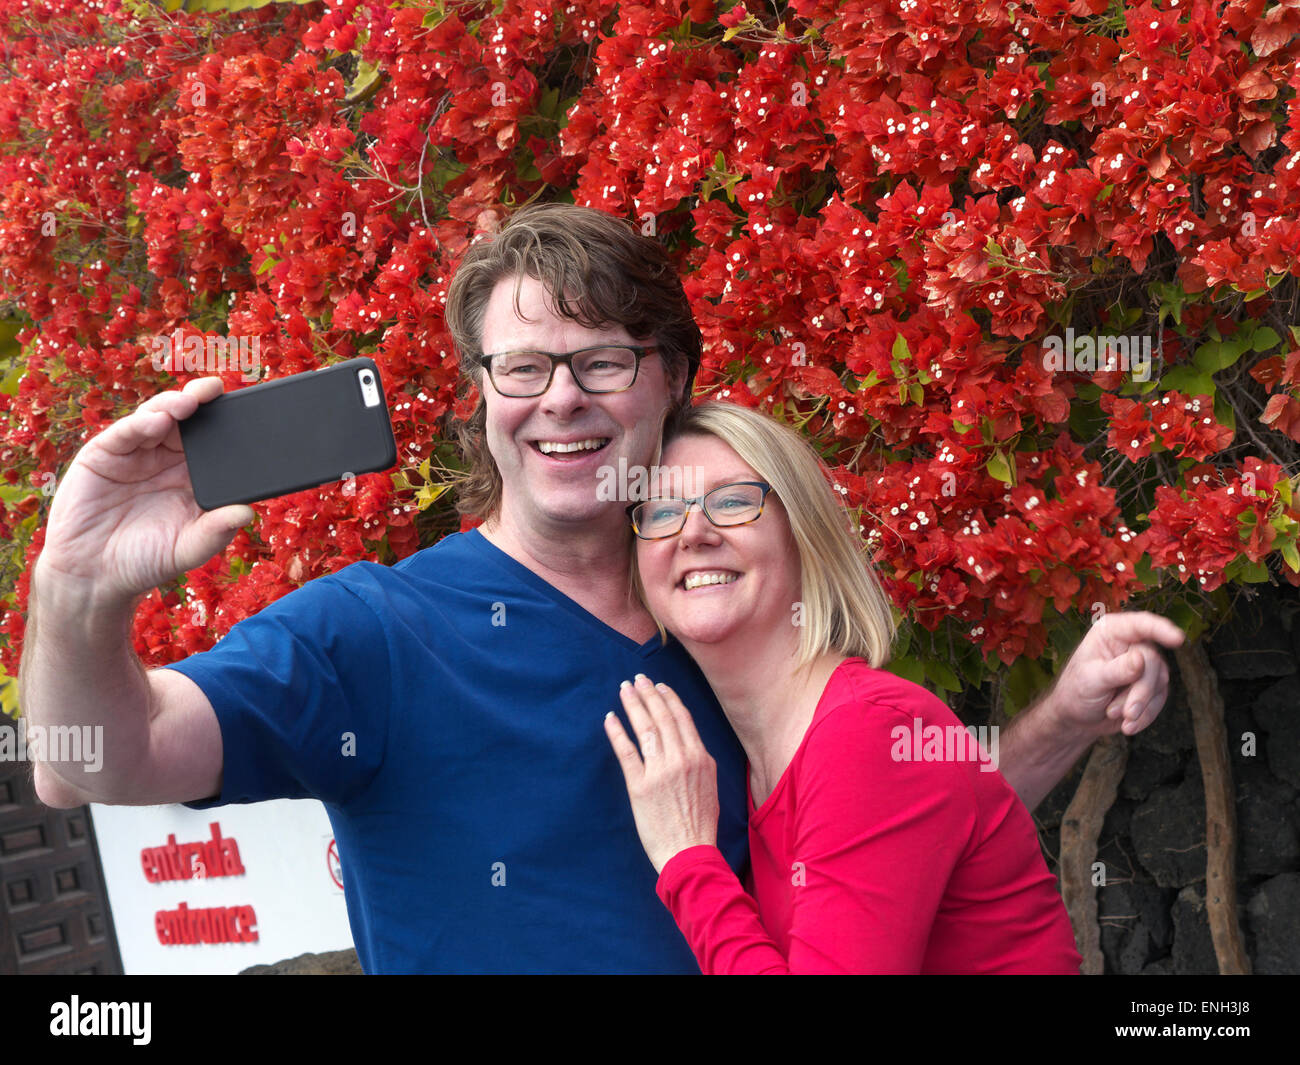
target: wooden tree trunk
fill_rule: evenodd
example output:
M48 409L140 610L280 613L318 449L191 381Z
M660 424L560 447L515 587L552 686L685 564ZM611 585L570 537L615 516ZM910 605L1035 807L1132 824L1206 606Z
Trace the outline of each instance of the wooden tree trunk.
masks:
M1081 973L1088 975L1102 975L1104 968L1097 914L1096 886L1093 882L1093 866L1096 861L1099 838L1106 814L1114 801L1128 761L1127 741L1121 734L1101 738L1094 746L1077 789L1062 819L1060 853L1060 880L1062 894L1082 959Z
M1190 707L1197 750L1205 790L1207 847L1206 910L1220 974L1250 974L1253 968L1245 951L1237 914L1237 897L1235 879L1236 840L1235 795L1228 752L1223 705L1218 689L1216 676L1200 642L1182 645L1175 653Z

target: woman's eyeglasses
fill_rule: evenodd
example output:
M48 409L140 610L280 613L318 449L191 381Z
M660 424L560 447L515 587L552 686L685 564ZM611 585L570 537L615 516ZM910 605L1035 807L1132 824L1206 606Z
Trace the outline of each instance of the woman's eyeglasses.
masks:
M698 505L709 522L718 527L731 527L751 523L761 515L767 495L773 487L765 482L737 482L718 487L695 499L662 498L631 504L627 509L636 537L646 540L665 539L679 534L683 529L691 507Z

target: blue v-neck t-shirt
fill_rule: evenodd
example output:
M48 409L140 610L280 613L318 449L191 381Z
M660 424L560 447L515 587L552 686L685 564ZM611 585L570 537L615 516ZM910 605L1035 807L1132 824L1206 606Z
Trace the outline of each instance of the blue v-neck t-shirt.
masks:
M339 847L350 926L366 973L698 973L690 948L655 893L656 875L639 842L623 777L602 725L608 710L620 711L619 684L639 672L671 686L687 706L719 770L719 847L738 874L747 860L744 755L701 673L678 643L637 643L614 630L473 531L453 535L391 567L362 562L310 582L233 627L213 649L170 666L198 684L216 711L224 747L222 791L216 798L184 804L193 809L282 798L317 798L326 808Z

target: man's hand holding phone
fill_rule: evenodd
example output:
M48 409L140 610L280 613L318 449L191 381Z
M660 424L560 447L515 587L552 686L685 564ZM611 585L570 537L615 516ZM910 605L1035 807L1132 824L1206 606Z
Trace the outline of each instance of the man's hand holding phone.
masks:
M252 507L240 504L205 512L196 504L178 424L224 391L221 377L206 377L152 397L90 441L78 453L58 487L51 508L45 543L33 575L36 582L75 586L87 609L123 607L149 590L199 566L227 547L238 529L253 519Z

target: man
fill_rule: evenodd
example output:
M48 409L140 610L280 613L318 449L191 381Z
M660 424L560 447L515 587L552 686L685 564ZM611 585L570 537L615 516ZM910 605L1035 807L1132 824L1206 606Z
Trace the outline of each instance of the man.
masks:
M652 619L629 593L630 540L622 501L601 498L599 469L653 465L665 417L689 399L700 337L679 280L662 249L623 221L583 207L547 205L522 210L498 236L468 251L448 292L447 321L482 401L463 433L472 468L461 503L486 519L480 529L448 538L391 568L363 562L304 586L237 626L211 651L147 673L130 650L130 622L137 597L221 552L252 514L244 505L198 512L180 449L177 423L221 391L216 378L154 397L82 448L58 490L32 584L32 616L19 689L32 724L104 724L103 769L96 775L70 764L37 764L37 792L48 805L185 803L199 809L226 803L313 796L324 802L339 841L351 927L365 971L694 972L692 955L659 901L602 723L623 679L642 672L673 687L690 708L719 772L719 847L736 869L746 859L743 758L699 672L677 645L661 646ZM1099 734L1145 728L1163 705L1168 675L1154 642L1176 646L1182 634L1164 618L1132 613L1094 626L1051 694L1002 738L1002 771L1031 808Z

